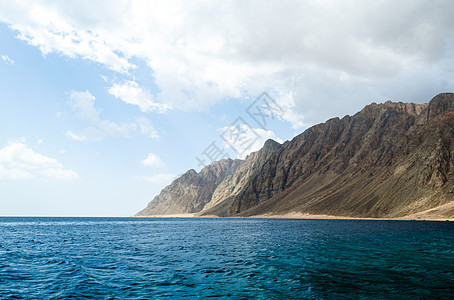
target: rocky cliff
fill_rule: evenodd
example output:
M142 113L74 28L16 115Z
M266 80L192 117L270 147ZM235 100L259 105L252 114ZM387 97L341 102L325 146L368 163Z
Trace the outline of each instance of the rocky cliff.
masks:
M416 213L446 204L454 200L454 93L443 93L435 97L428 103L423 104L387 102L383 104L372 103L353 116L329 119L326 123L315 125L293 139L281 145L271 140L267 141L261 150L250 155L243 161L221 161L208 166L199 173L191 170L166 188L139 215L195 212L201 215L246 216L268 213L279 214L293 212L359 217L397 217Z

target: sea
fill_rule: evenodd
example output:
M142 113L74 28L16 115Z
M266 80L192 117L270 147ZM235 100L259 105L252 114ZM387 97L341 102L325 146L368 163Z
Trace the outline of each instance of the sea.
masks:
M452 299L454 295L454 222L347 220L240 219L208 218L68 218L46 217L0 217L0 299L154 299L158 298L179 299L201 299L210 298L233 299Z

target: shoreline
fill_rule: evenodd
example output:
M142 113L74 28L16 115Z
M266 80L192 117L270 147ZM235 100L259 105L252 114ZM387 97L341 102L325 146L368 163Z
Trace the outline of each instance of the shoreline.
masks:
M423 211L400 217L385 217L381 218L373 217L356 217L338 216L322 214L313 214L298 212L291 212L283 214L277 214L269 213L245 217L221 217L214 215L201 216L196 213L160 215L140 216L132 216L140 218L144 217L149 218L252 218L259 219L257 218L266 219L306 219L329 220L393 220L416 221L454 221L454 201L452 201L443 205Z
M359 217L339 216L319 214L293 213L281 214L283 215L275 214L267 214L252 216L247 218L254 218L277 219L304 219L327 220L380 220L391 221L395 220L406 221L454 221L454 218L438 217L435 218L431 217L414 216L412 215L400 217L385 217L381 218L377 217Z
M210 215L202 216L195 214L177 214L161 215L139 216L131 216L137 218L201 218L199 219L208 218L214 218L237 219L297 219L330 220L373 220L394 221L392 220L401 221L454 221L454 218L450 217L442 217L444 216L436 217L425 217L417 215L412 215L401 217L378 218L374 217L354 217L340 216L317 214L296 213L292 212L293 213L281 214L267 214L257 215L246 217L237 216L229 217L221 217L214 215Z

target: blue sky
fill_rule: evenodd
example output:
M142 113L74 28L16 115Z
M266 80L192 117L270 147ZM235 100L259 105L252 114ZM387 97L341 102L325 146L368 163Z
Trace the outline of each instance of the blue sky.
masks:
M177 176L192 168L200 170L201 166L195 157L203 158L202 153L214 140L219 147L225 148L219 129L229 125L239 116L247 119L246 109L253 99L226 99L219 102L216 106L193 111L172 109L164 113L154 112L142 112L139 106L125 103L109 93L113 80L127 80L135 75L116 74L97 63L79 58L72 59L53 52L43 56L40 50L16 38L17 32L2 24L0 30L2 55L9 57L0 63L1 80L0 93L1 100L0 121L3 129L0 133L1 146L4 150L13 144L21 145L34 153L55 159L63 166L59 169L75 172L66 176L44 176L24 167L28 175L18 176L3 175L0 181L2 193L2 215L84 215L129 216L143 208L162 188ZM155 94L157 90L150 68L136 60L139 70L132 72L139 74L141 88ZM76 94L81 98L93 98L91 109L98 112L97 120L92 121L71 104ZM283 139L292 137L295 133L288 121L276 121L269 127L281 132ZM125 131L106 133L97 127L97 122L108 121L126 127ZM100 132L84 137L84 130L91 127ZM149 155L158 159L147 164L142 163ZM67 132L73 132L81 136L82 140L73 139ZM239 156L234 150L225 149L231 158ZM141 121L151 128L142 133ZM271 136L265 135L258 144L262 143L266 137L279 137L270 131ZM7 168L12 168L9 163L5 163ZM247 151L257 150L256 146ZM20 156L20 148L15 155ZM250 116L247 122L252 123ZM205 157L207 163L211 160Z
M398 4L390 1L375 1L372 6L353 1L262 2L258 1L243 2L121 1L78 1L71 3L44 1L0 1L0 215L129 216L141 209L166 185L188 169L201 170L197 158L211 160L204 153L212 143L233 158L242 158L252 151L258 150L266 139L272 138L281 142L290 139L309 126L333 117L354 113L370 102L399 101L426 102L439 92L453 90L454 21L449 14L454 8L450 1L404 1ZM259 124L247 111L248 107L266 107L266 99L278 109L268 110L267 125ZM234 140L234 130L241 130L241 139ZM271 98L257 98L265 91Z

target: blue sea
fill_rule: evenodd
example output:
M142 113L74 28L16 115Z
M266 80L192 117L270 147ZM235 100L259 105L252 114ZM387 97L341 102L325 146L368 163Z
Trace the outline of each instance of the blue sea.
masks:
M229 219L127 218L65 218L1 217L0 222L0 299L133 299L176 298L275 299L304 298L327 299L454 298L454 222L330 220Z

